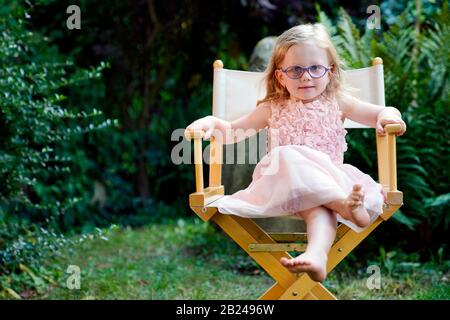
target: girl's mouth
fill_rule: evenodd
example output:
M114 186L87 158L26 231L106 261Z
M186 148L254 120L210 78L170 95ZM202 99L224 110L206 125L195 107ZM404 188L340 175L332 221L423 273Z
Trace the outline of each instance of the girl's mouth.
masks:
M306 86L302 87L299 87L299 89L311 89L315 87L313 86Z

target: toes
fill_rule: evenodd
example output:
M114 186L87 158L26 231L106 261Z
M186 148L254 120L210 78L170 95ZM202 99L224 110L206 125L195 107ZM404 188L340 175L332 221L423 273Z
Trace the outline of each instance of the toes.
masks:
M352 209L354 209L362 205L363 203L364 202L360 201L360 199L355 201L351 201L350 200L349 205Z
M357 184L356 183L353 187L352 194L355 195L359 195L357 196L363 197L365 193L364 194L364 190L361 185Z
M299 260L292 259L288 259L284 257L280 259L281 264L290 272L293 273L297 273L305 271L303 270L304 266L303 265L303 261Z
M352 196L350 201L349 202L350 207L355 207L361 205L361 204L364 200L364 197L354 196Z
M285 267L289 269L302 264L302 262L295 259L288 259L284 257L283 256L280 260L280 263Z
M295 258L292 262L292 266L295 266L293 267L300 265L304 264L303 263L303 261L301 260L295 260Z
M304 262L300 260L301 261L297 260L294 260L292 264L293 267L298 266L300 266L304 264Z
M296 270L294 268L290 267L285 267L287 268L289 272L294 273L296 273Z
M305 272L307 267L303 265L298 265L291 267L287 267L288 270L293 273L298 273Z
M286 269L292 273L296 273L303 272L297 268L299 267L289 267Z
M309 265L312 263L308 260L302 259L298 259L298 260L294 262L296 262L295 265Z
M283 266L288 267L290 264L290 260L284 257L283 256L280 260L280 262Z
M285 267L289 269L293 269L305 266L307 266L311 265L311 261L307 259L305 259L301 257L294 258L292 259L288 259L284 257L283 256L280 260L280 263Z

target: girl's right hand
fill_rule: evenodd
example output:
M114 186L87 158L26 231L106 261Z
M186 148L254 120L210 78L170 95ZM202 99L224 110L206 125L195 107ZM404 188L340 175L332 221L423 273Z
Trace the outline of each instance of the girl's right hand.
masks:
M204 140L208 140L211 136L216 124L215 120L213 116L206 116L206 117L198 119L192 123L187 127L186 126L185 132L186 134L186 131L196 130L200 130L204 132L205 133L204 138Z

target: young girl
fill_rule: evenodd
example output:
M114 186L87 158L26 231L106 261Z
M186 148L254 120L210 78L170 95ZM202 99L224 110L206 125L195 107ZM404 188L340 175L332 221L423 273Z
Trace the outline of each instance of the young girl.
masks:
M213 116L202 118L189 125L186 130L203 129L207 140L215 132L223 138L229 130L244 129L269 129L269 151L255 167L251 184L245 189L219 199L212 204L219 212L253 218L286 215L300 215L307 224L308 244L304 253L292 259L282 258L280 262L293 273L306 272L315 281L325 280L328 253L335 238L337 221L344 223L357 231L368 226L382 212L384 199L381 185L355 167L348 164L343 164L343 155L347 148L345 137L347 131L342 127L345 117L377 129L378 134L384 135L384 125L397 123L402 126L401 136L407 129L399 111L393 107L385 107L364 102L350 96L343 91L341 62L326 30L321 24L295 26L286 31L278 38L266 71L267 96L258 103L254 111L230 123ZM275 174L264 174L267 164L277 160L278 169ZM274 147L273 135L270 131L277 131L277 140Z

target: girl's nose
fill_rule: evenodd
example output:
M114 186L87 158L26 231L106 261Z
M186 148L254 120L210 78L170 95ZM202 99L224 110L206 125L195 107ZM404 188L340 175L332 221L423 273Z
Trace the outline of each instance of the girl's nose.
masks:
M300 78L301 81L308 81L312 80L312 78L307 71L304 71L304 72Z

